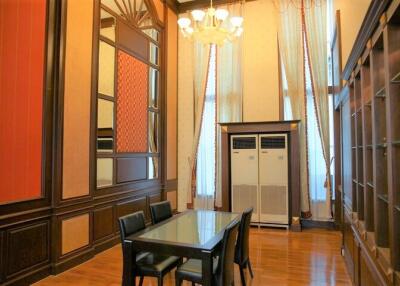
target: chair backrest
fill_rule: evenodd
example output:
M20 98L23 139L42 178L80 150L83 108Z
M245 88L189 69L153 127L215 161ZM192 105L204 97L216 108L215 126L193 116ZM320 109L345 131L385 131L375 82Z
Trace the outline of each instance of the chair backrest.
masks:
M237 241L235 253L235 262L241 264L248 260L249 256L249 235L251 219L253 211L253 208L249 208L243 212L239 228L238 238Z
M122 244L124 244L124 241L126 237L135 233L141 230L145 229L146 225L145 224L145 219L143 211L139 211L125 216L123 216L118 219L119 221L120 235Z
M160 222L171 217L172 217L172 209L169 201L162 201L164 202L153 203L155 204L150 204L150 210L152 223L155 224Z
M222 243L222 249L218 266L216 273L215 272L216 285L227 286L231 286L234 280L234 261L235 245L238 232L239 221L233 221L226 227L223 238Z

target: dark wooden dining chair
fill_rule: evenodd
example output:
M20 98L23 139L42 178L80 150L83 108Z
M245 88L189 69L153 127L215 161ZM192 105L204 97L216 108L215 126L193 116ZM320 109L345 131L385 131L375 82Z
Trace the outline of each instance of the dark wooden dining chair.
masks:
M172 211L171 205L169 201L163 201L156 203L150 204L150 212L151 216L152 224L155 224L160 222L173 216Z
M163 277L173 269L182 263L182 259L180 257L161 255L149 252L139 252L132 256L137 258L132 261L128 261L129 257L133 257L128 254L133 251L131 245L132 241L125 240L126 237L144 229L145 229L145 220L143 211L139 211L119 218L119 223L122 247L123 251L123 278L122 285L127 286L136 285L136 277L140 277L139 285L142 286L144 276L157 277L159 286L163 286ZM127 278L132 278L132 282L130 283Z
M213 285L224 286L230 286L234 285L234 261L235 245L238 231L239 223L238 221L232 221L226 228L223 236L221 253L219 257L214 259L213 264ZM202 284L203 279L202 274L202 261L197 259L189 259L178 268L175 274L176 278L176 286L181 286L183 281L184 280L191 281L193 286L196 283Z
M235 260L234 258L235 263L239 265L241 280L243 286L247 285L246 284L244 270L248 267L252 279L253 277L253 272L251 266L249 255L249 236L251 219L253 211L253 208L249 208L243 212L239 227L238 237L236 245L235 254Z

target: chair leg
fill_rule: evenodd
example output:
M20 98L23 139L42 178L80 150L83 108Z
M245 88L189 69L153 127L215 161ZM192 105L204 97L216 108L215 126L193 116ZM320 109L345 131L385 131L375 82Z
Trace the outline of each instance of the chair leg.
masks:
M249 258L247 262L247 263L251 277L252 279L254 277L251 265L250 260Z
M242 282L242 286L246 286L246 283L244 273L244 269L243 265L239 265L240 272L241 282Z
M139 286L142 286L143 284L144 276L140 276Z

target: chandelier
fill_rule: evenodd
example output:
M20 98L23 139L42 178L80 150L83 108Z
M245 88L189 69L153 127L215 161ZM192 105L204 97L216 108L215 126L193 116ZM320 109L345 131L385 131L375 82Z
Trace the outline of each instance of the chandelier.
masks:
M191 13L191 17L193 21L188 17L183 17L178 20L178 24L184 37L198 41L204 44L215 44L221 46L227 41L232 41L241 36L243 30L242 26L243 18L239 16L230 17L229 22L228 20L229 12L224 9L214 9L212 0L210 1L210 6L207 11L199 10L193 10Z

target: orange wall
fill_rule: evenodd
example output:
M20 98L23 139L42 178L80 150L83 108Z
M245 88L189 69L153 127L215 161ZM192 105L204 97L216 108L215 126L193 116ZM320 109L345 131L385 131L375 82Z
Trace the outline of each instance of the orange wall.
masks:
M63 189L62 198L64 199L87 195L89 194L89 146L90 116L91 80L92 57L93 1L69 0L67 6L67 22L66 41L65 64L64 108L64 125L63 148Z
M19 1L11 0L1 0L0 5L0 151L0 203L36 198L41 196L42 128L43 92L44 72L46 4L46 0Z
M342 68L344 68L350 54L356 38L361 27L362 22L365 16L369 6L372 0L334 0L334 15L338 9L340 12L341 31L342 57ZM335 14L333 17L335 18Z

